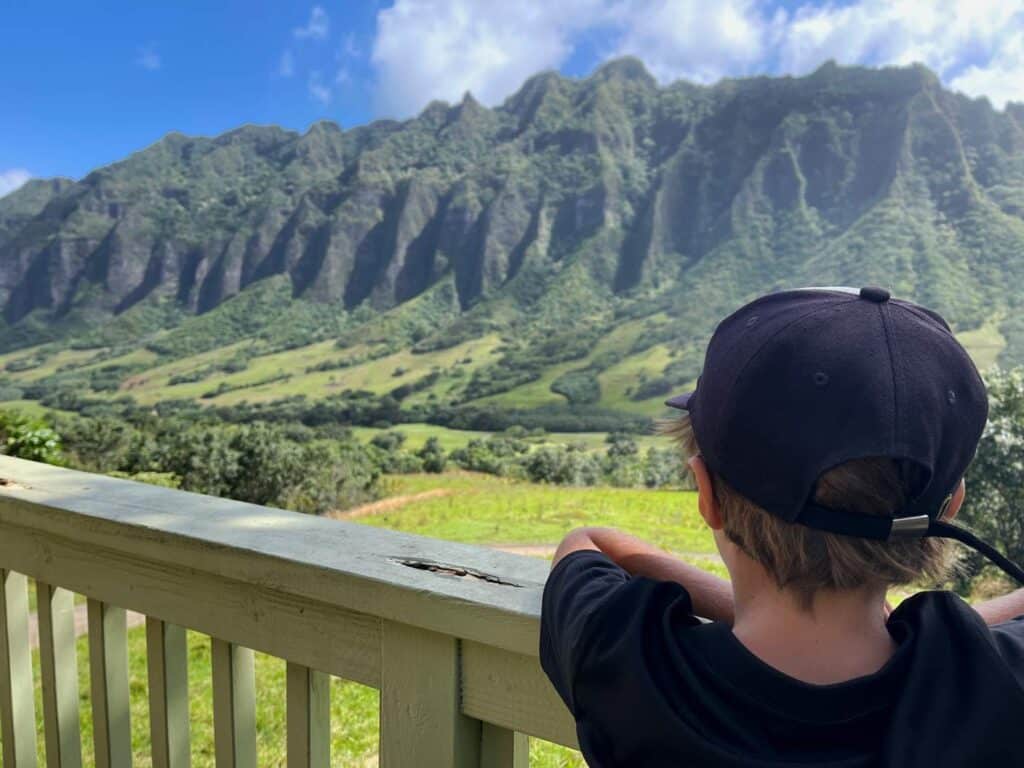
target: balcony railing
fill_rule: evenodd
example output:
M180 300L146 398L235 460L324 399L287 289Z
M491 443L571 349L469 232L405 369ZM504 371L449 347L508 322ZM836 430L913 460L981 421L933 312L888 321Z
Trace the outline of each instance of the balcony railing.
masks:
M126 609L145 614L152 763L155 768L184 768L190 760L186 628L211 636L215 760L218 767L256 768L254 649L287 660L287 761L289 768L329 765L329 675L380 689L380 765L385 768L522 767L528 764L527 735L575 747L573 720L538 667L537 649L540 596L547 569L545 562L492 550L382 530L0 457L0 710L4 768L38 765L27 577L36 580L42 703L47 766L82 765L73 593L87 596L90 687L97 768L131 766Z

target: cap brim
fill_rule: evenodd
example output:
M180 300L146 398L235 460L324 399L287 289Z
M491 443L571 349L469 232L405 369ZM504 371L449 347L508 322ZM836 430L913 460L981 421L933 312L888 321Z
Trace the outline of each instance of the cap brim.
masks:
M689 411L691 400L695 392L690 392L684 394L678 395L665 401L665 405L676 409L685 410Z

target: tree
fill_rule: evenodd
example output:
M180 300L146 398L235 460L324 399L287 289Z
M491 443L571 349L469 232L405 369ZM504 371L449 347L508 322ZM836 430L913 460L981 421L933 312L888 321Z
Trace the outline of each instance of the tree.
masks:
M978 447L976 457L967 474L967 493L959 518L981 536L995 545L1016 563L1024 560L1024 439L1024 374L1020 371L1007 372L995 370L988 374L989 418ZM986 566L987 560L970 550L964 558L964 575L958 579L958 588L966 589Z
M432 436L427 439L424 445L416 454L422 461L423 471L430 473L442 473L446 467L447 458L440 444L439 440L436 436Z

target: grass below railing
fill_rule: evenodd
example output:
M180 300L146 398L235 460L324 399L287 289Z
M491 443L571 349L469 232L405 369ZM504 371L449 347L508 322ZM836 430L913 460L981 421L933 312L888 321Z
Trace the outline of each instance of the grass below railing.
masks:
M376 766L379 734L379 693L375 689L332 677L331 702L331 764L355 768ZM257 652L255 656L256 681L257 763L261 768L284 768L286 763L286 663L280 659ZM189 685L192 767L197 768L214 768L212 676L209 637L189 631ZM145 626L128 630L129 672L133 763L136 768L151 768L148 686ZM89 661L87 636L81 636L77 642L80 711L83 747L83 768L95 768L92 733L92 714L89 696ZM533 740L531 744L531 768L576 768L585 765L577 752L557 745ZM36 683L36 716L40 765L45 765L38 651L33 651L33 670Z

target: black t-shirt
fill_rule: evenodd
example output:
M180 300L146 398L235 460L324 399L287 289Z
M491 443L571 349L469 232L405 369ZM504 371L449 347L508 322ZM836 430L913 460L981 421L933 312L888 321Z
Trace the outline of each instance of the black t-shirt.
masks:
M736 639L728 625L702 622L693 617L690 596L680 584L631 577L599 552L583 551L570 554L553 569L544 591L540 646L541 664L575 718L580 746L591 768L641 768L647 766L771 766L887 767L1024 766L1024 618L988 629L976 612L951 592L924 592L905 600L890 616L887 627L899 647L884 667L874 674L831 685L813 685L791 678L759 660Z

